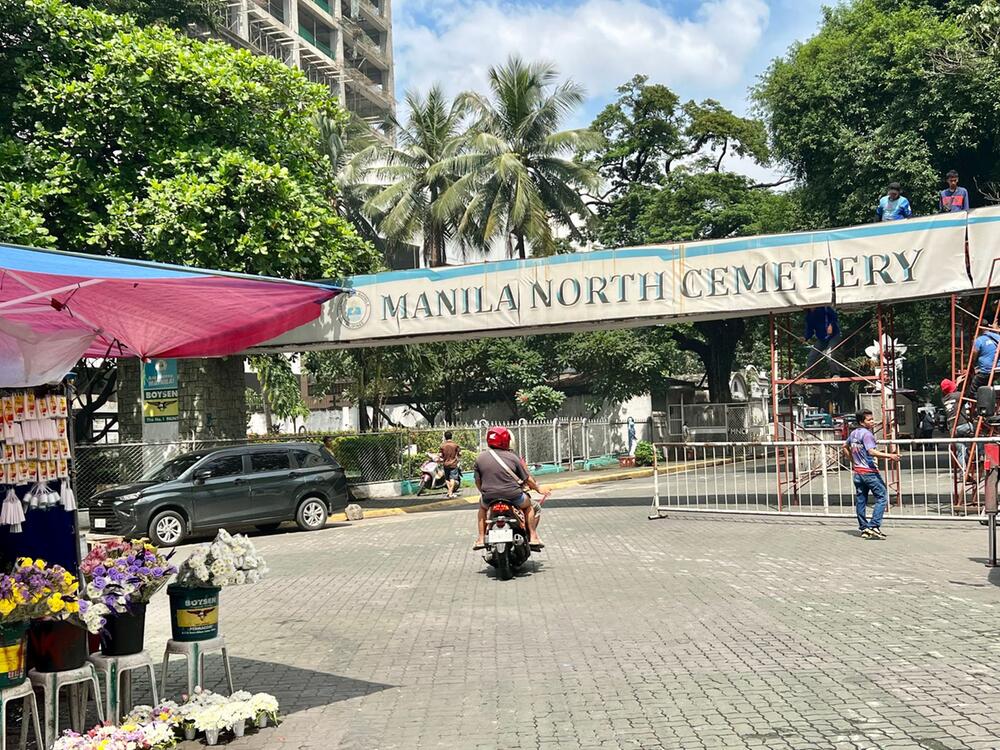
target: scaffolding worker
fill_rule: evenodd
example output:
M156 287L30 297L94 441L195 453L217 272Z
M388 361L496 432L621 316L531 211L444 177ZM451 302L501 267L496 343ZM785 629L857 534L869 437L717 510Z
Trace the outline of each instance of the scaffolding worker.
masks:
M1000 343L1000 334L994 331L983 330L974 342L972 355L975 365L975 377L972 384L972 397L979 388L988 384L992 373L1000 372L998 365L997 348ZM1000 385L1000 379L994 377L994 382Z
M816 344L810 347L806 366L808 371L824 356L831 358L830 352L840 343L842 337L836 310L830 306L806 308L803 342L808 345L812 339L816 338ZM835 373L840 370L834 362L831 366L831 370Z
M966 439L973 436L973 426L967 415L961 396L961 390L956 382L949 379L943 379L940 384L947 421L946 426L948 434L961 439ZM963 476L965 474L968 445L963 442L956 442L955 447L955 454Z

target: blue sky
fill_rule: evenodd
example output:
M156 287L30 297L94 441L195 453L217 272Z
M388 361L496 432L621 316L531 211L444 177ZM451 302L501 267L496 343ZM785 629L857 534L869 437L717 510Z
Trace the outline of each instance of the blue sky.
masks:
M489 66L503 61L512 51L530 59L547 59L556 63L563 75L583 84L589 93L585 108L568 125L587 125L597 111L615 96L615 88L637 72L647 73L653 81L667 84L683 98L715 98L739 113L748 110L747 90L774 57L781 55L797 39L805 39L815 32L821 16L822 0L515 0L393 0L393 20L397 94L400 99L409 87L424 92L433 82L440 82L450 94L471 88L483 90Z

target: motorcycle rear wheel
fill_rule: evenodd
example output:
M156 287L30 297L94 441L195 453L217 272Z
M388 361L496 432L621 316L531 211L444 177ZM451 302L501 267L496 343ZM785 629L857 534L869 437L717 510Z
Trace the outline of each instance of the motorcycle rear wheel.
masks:
M511 553L508 548L496 558L496 571L497 577L501 580L511 580L513 576L513 568L511 562Z

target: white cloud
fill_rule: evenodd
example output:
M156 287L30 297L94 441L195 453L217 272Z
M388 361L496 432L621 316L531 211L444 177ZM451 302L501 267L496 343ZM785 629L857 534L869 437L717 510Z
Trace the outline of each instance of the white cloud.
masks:
M678 91L681 95L702 98L731 89L747 79L746 63L758 46L768 23L769 9L765 0L703 0L690 18L675 18L665 10L637 0L585 0L575 4L527 5L500 0L431 0L397 0L393 15L398 97L407 89L425 90L432 84L441 83L450 95L466 89L485 89L489 66L501 63L513 52L528 58L554 61L563 75L585 86L590 99L610 99L616 87L640 71Z

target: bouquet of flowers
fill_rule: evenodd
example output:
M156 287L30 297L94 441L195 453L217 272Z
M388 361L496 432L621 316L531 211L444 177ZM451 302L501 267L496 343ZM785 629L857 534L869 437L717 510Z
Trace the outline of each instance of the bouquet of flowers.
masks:
M86 597L92 601L102 603L112 612L123 614L135 603L149 603L154 594L167 584L169 577L178 571L159 551L145 539L131 541L113 540L97 545L91 550L81 564L81 572L90 579L86 587Z
M177 743L173 725L166 722L156 721L141 723L132 722L126 719L121 726L107 725L98 725L83 735L69 729L56 741L53 750L164 750L172 747Z
M179 566L177 582L183 586L221 586L259 582L268 571L265 561L257 552L251 541L244 535L233 536L223 529L219 531L214 541L209 545L201 547Z
M0 576L0 624L5 624L43 618L74 621L94 633L98 632L103 624L103 615L107 613L102 604L95 605L79 596L79 582L75 577L59 565L48 566L44 560L33 560L29 558L19 558L12 573Z

